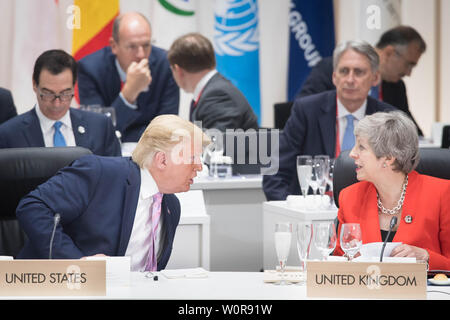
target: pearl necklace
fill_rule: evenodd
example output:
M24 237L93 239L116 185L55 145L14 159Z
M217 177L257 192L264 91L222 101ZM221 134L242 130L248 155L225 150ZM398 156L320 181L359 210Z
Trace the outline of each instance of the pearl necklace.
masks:
M378 192L377 195L377 205L381 212L385 214L393 215L399 212L403 205L404 200L408 183L408 176L406 176L405 181L402 187L402 192L399 200L398 201L397 206L392 209L386 209L383 205L380 198Z

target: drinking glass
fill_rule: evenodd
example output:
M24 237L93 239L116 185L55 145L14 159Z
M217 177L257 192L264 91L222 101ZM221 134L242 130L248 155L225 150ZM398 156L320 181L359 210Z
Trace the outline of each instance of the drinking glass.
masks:
M330 199L330 206L332 207L334 206L335 207L334 197L333 188L333 176L335 163L335 159L334 158L330 158L328 164L328 172L326 176L326 183L327 183L329 187Z
M327 260L327 258L330 254L336 247L336 233L335 226L334 222L320 222L314 224L313 229L314 227L314 243L316 247L322 254L323 260Z
M313 162L314 164L316 180L318 185L319 192L321 196L321 200L323 200L323 198L327 185L327 179L329 168L329 156L327 155L318 155L314 157L314 161Z
M356 223L346 223L342 224L341 228L340 241L340 245L342 249L345 253L350 262L354 256L358 253L362 245L362 236L361 231L360 224Z
M287 259L289 255L292 235L292 224L288 222L284 223L276 223L275 228L275 243L276 251L280 267L281 275L281 281L277 284L284 285L288 284L284 279L284 275Z
M302 191L303 197L303 198L307 198L306 197L310 183L312 174L312 167L313 163L312 161L312 157L308 155L300 155L302 156L297 156L297 171L299 183Z
M297 225L297 245L298 253L301 264L302 271L306 279L306 260L308 259L311 248L312 237L313 231L311 222L299 222Z

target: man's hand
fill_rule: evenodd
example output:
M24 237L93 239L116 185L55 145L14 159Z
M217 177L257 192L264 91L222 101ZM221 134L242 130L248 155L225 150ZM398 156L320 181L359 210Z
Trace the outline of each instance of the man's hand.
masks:
M127 73L127 79L122 89L122 95L129 103L134 104L139 94L147 89L151 82L152 81L151 72L149 68L148 59L143 59L138 63L133 61L128 68Z

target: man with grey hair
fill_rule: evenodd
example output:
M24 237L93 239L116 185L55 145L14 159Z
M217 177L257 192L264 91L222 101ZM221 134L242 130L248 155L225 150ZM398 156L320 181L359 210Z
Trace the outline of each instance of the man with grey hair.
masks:
M416 66L421 56L426 51L426 43L418 32L410 26L400 25L385 32L380 38L375 48L380 58L380 64L379 68L381 81L378 85L371 88L370 95L395 107L404 112L414 121L419 135L423 137L423 133L411 113L409 108L405 84L402 79L405 76L410 76L413 68ZM333 66L332 57L327 57L323 59L313 68L297 94L297 98L306 96L333 89L335 88L332 78Z
M167 114L178 114L179 98L179 89L174 80L168 63L166 51L158 47L151 45L152 28L149 22L141 13L129 12L118 16L114 22L110 45L91 54L80 60L79 65L79 78L78 82L80 103L84 105L92 105L111 106L115 108L117 121L116 129L120 132L123 142L137 142L148 124L156 115Z
M263 177L263 189L268 200L284 200L288 195L300 193L296 169L296 159L298 155L327 155L331 158L337 157L342 150L350 150L355 142L353 131L355 124L366 115L381 111L395 110L394 107L368 96L370 88L378 83L380 78L378 69L379 63L379 58L374 48L364 41L348 41L337 46L334 52L334 69L332 79L337 89L298 99L294 102L291 115L286 124L280 138L279 163L279 171L274 175L267 175Z

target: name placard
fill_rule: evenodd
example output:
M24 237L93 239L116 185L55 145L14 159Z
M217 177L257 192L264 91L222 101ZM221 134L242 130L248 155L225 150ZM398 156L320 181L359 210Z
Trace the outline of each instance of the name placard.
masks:
M307 261L307 297L350 298L397 299L426 299L427 271L426 263L384 263L362 262L339 262L317 261Z
M106 295L106 261L64 260L13 260L11 261L0 261L0 296L102 296Z

